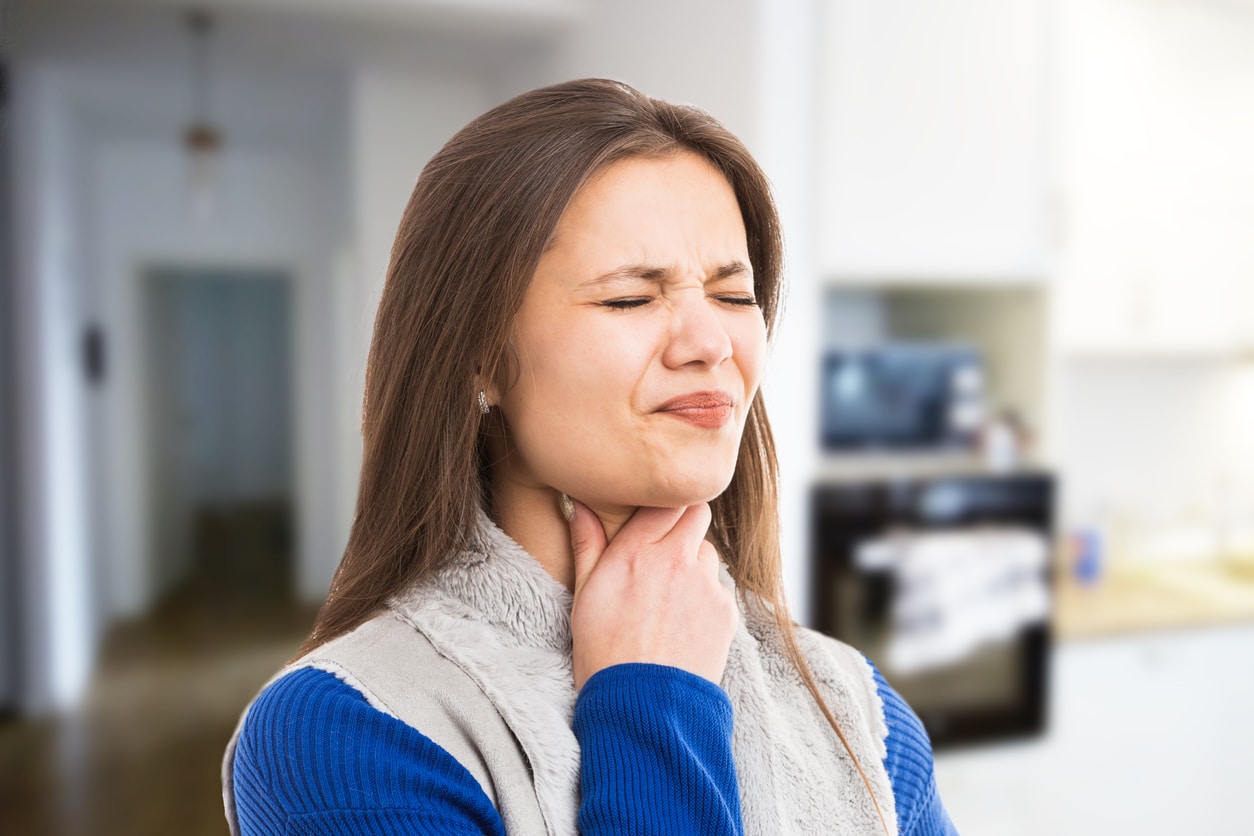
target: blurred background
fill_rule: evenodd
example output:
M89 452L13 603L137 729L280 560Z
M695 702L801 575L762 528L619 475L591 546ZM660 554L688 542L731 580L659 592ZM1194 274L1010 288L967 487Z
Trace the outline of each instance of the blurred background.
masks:
M788 243L788 300L764 384L780 447L786 585L798 619L863 648L916 707L936 743L939 789L963 834L1254 833L1254 808L1239 802L1254 775L1254 186L1254 6L1250 0L482 0L93 0L13 0L0 6L0 618L0 833L223 834L218 759L242 707L303 639L340 556L351 520L359 462L361 390L372 317L399 214L422 164L462 123L532 86L588 75L618 77L657 97L703 106L744 139L774 182Z

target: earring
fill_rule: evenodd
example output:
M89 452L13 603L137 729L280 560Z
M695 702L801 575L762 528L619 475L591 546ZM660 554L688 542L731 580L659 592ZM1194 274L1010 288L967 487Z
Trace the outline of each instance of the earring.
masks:
M485 415L489 413L490 409L485 390L480 389L477 396L478 405L481 413Z

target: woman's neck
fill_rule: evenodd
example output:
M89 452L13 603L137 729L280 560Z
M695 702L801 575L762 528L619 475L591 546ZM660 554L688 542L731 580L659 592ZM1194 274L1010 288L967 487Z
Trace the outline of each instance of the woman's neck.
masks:
M575 574L569 524L561 514L557 491L551 488L498 482L493 487L493 517L498 526L537 560L554 579L573 592ZM608 543L635 511L635 507L588 504L601 521Z

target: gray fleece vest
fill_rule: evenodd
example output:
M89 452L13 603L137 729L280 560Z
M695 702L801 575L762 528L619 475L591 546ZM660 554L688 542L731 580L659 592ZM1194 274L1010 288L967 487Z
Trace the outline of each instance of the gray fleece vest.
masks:
M293 663L275 677L306 666L329 671L360 692L373 707L411 725L450 753L476 778L501 815L509 834L563 836L577 833L580 750L572 729L575 696L571 666L570 593L484 515L477 543L434 578L396 598L383 613ZM767 606L741 595L742 620L731 646L722 685L734 708L733 744L745 832L750 835L815 834L883 835L880 819L856 768L793 668ZM864 770L892 836L897 833L894 799L884 764L887 727L869 663L850 647L806 629L797 638L823 694ZM223 765L224 802L232 834L238 834L232 785L235 742L232 738Z

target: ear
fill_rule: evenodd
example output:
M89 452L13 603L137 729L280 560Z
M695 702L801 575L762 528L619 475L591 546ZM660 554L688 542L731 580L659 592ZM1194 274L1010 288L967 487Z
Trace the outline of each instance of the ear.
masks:
M489 379L483 375L481 369L477 369L474 379L475 389L476 396L480 390L484 391L487 402L489 406L494 408L500 405L502 393L500 388L495 381Z

